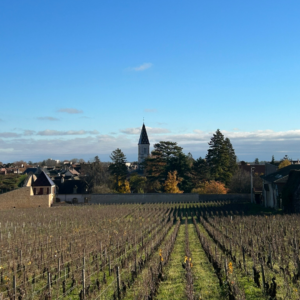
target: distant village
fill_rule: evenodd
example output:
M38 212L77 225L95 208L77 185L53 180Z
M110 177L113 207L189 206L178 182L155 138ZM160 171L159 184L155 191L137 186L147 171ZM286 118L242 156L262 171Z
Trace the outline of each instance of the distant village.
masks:
M91 171L95 162L86 162L82 159L66 160L62 161L51 158L38 163L19 161L7 164L0 163L0 194L6 194L6 201L9 196L22 202L23 197L29 203L33 198L28 196L43 196L46 200L46 206L49 207L56 203L88 203L90 198L89 194L109 194L113 192L106 188L98 190L91 189L89 179ZM289 184L294 192L300 190L300 175L300 164L299 160L291 160L287 156L279 161L275 161L273 156L272 161L266 162L261 162L257 159L253 162L248 162L242 161L237 163L237 169L233 175L227 192L234 194L251 194L251 201L268 207L279 208L283 208L283 191ZM144 160L150 156L150 144L145 125L143 125L138 145L138 156L136 162L125 162L127 170L127 179L134 176L138 175L137 181L145 177L143 168L141 167ZM132 184L124 193L141 193L141 189L137 188ZM101 165L107 170L111 163L109 162L101 162ZM198 193L198 190L194 189L192 193Z

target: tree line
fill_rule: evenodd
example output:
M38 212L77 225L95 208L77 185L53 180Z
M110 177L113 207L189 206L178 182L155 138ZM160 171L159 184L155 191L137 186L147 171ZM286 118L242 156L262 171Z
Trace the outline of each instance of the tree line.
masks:
M128 193L132 192L137 193L184 193L188 193L192 192L201 193L226 193L232 184L232 179L238 170L237 159L235 152L229 138L224 137L219 128L213 135L208 144L209 146L206 156L194 159L191 153L185 154L182 147L178 146L176 142L164 141L155 144L150 156L140 165L140 169L135 172L129 172L126 163L126 155L119 149L114 150L110 157L112 162L108 166L104 167L98 158L90 167L92 176L87 176L90 180L90 186L93 192L101 192L103 189L118 193ZM107 174L101 178L97 174Z

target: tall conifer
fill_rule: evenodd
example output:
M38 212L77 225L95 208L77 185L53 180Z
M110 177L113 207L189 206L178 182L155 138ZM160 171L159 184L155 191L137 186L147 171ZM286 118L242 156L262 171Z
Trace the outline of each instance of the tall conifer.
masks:
M210 175L211 179L225 183L226 185L229 183L230 179L236 168L236 158L234 150L230 141L228 138L224 139L224 136L219 129L218 129L211 139L209 143L209 147L208 152L206 156L206 161L209 167L210 171Z

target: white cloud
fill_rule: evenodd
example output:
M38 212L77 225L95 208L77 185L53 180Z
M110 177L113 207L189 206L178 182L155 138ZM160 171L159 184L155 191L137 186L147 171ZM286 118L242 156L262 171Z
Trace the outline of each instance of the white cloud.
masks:
M146 126L147 133L150 134L159 134L168 133L171 132L167 129L163 128L156 128L148 127ZM140 134L141 130L141 128L140 127L136 127L134 128L129 128L122 130L119 131L122 133L127 134L136 135Z
M151 63L143 63L142 65L132 68L134 71L143 71L152 67L153 64Z
M128 158L129 162L137 159L137 148L138 138L141 128L128 128L121 130L119 134L113 134L101 135L96 131L76 130L65 131L45 130L37 133L33 132L31 136L12 132L6 132L0 133L0 143L1 161L8 162L22 159L36 161L51 157L63 158L78 157L86 159L99 155L102 160L108 161L110 153L117 148L120 148ZM225 137L229 137L240 160L254 160L255 156L261 160L270 159L274 153L276 159L281 159L285 154L294 159L300 158L300 152L299 148L300 140L300 130L293 130L276 132L272 130L259 130L246 132L236 131L222 131ZM147 129L152 150L154 144L160 141L171 141L176 142L183 148L186 153L191 152L195 158L206 155L209 142L214 132L209 132L196 129L189 133L171 134L166 128L154 128L148 127ZM43 136L42 140L39 136Z
M82 112L84 111L73 108L62 108L56 111L58 112L62 112L70 114L77 114L84 113Z
M36 134L42 136L58 136L75 135L80 135L91 134L95 135L100 133L96 130L90 131L81 130L75 131L74 130L64 131L51 130L47 129L47 130L40 131Z
M157 111L157 109L152 109L148 108L143 110L145 111L143 112L150 113L156 113Z
M57 118L52 117L48 116L44 117L38 117L39 120L52 121L59 121L59 119Z

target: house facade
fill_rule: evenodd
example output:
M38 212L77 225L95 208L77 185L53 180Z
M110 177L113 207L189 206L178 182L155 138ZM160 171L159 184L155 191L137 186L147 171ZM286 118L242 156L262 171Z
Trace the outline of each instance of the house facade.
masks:
M286 167L279 169L275 172L261 176L263 180L263 201L265 206L267 207L271 207L276 209L281 208L283 208L282 201L282 192L283 188L287 182L288 180L290 171L295 170L300 170L300 165L290 165Z

